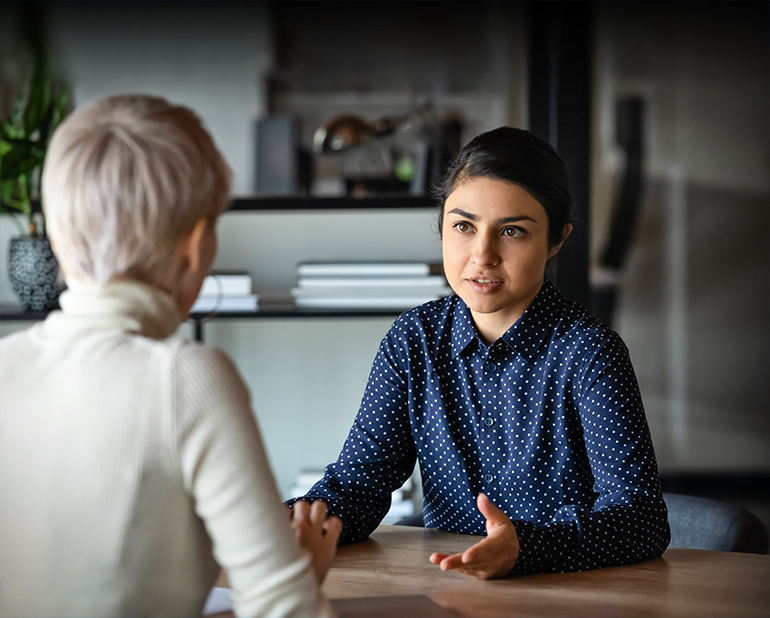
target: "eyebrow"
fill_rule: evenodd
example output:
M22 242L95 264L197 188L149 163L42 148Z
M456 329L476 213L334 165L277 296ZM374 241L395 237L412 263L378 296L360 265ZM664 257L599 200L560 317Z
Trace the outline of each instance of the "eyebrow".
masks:
M527 215L522 215L518 216L506 217L497 220L495 223L500 224L512 223L527 220L537 224L539 222ZM458 208L454 208L446 214L455 214L473 221L478 221L479 217L476 215Z

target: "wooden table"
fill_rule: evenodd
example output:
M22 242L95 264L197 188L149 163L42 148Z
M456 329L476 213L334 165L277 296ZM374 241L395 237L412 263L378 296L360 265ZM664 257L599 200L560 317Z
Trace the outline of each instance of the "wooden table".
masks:
M668 548L663 557L636 564L577 573L522 576L502 580L480 581L452 572L442 572L427 560L431 552L456 553L476 541L478 537L452 534L435 530L395 526L380 526L366 542L341 547L322 588L343 616L450 616L487 617L550 616L589 617L707 617L770 616L770 556Z

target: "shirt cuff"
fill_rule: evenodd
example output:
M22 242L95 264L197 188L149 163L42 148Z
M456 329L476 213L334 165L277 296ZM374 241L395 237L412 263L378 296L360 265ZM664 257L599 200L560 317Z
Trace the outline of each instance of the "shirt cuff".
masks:
M577 542L578 534L575 522L552 522L544 526L535 524L528 521L518 520L513 522L517 532L520 550L518 559L509 575L517 575L558 571L558 566L573 550Z

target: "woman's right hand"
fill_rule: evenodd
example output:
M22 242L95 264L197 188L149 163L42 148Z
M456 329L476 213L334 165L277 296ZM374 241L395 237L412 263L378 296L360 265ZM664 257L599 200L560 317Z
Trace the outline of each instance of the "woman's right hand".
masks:
M336 553L337 545L342 529L342 521L336 516L327 517L327 506L323 501L317 500L311 503L303 500L298 500L292 506L292 527L296 538L300 546L310 551L319 585L322 583Z

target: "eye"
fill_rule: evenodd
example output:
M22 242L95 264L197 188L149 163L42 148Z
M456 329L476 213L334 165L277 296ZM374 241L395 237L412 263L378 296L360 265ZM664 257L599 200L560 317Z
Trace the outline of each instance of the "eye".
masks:
M527 233L526 229L516 226L507 226L503 228L502 233L503 237L504 236L515 238L521 237Z
M453 228L457 230L458 232L465 233L471 230L471 228L470 224L465 221L459 221L453 224Z

